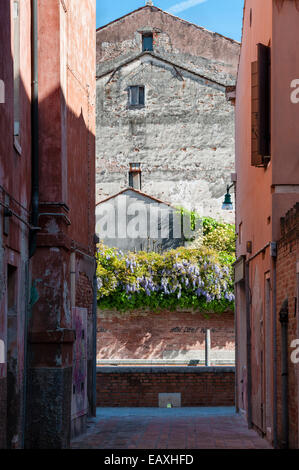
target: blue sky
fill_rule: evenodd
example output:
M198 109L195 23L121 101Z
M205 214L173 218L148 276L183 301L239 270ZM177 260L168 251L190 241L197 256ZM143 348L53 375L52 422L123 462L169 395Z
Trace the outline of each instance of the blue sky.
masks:
M210 30L232 38L239 41L241 40L241 35L243 8L244 0L153 0L154 5L186 20L204 27ZM97 27L104 25L132 11L145 5L146 0L97 0Z

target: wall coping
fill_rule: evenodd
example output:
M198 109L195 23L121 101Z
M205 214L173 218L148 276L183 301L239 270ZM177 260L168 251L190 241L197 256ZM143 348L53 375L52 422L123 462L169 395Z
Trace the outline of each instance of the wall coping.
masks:
M235 373L235 367L219 366L208 367L188 366L183 367L179 366L161 366L153 367L149 366L135 367L122 367L117 366L111 367L107 367L97 367L97 373L105 374L109 374L113 373L118 374L136 374L140 373L145 374L167 374L171 373L175 374L180 373L191 373L195 374L212 373L218 374L229 373Z
M118 316L123 319L128 317L129 315L134 316L145 316L154 315L158 316L166 313L171 314L184 314L186 313L194 315L208 315L211 320L213 315L218 316L220 319L222 315L227 314L235 315L234 310L227 308L224 312L220 313L213 311L207 312L199 309L185 308L180 308L178 307L173 310L167 309L167 308L154 311L148 307L142 308L138 308L131 310L124 311L120 311L116 309L103 309L97 304L97 317L100 318L104 316L108 318L112 316Z

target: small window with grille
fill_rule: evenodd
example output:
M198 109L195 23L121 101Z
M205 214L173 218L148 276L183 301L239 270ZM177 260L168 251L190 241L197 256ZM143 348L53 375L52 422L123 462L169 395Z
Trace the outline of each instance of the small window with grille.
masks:
M129 89L129 105L132 106L144 106L145 104L145 90L144 86L130 86Z

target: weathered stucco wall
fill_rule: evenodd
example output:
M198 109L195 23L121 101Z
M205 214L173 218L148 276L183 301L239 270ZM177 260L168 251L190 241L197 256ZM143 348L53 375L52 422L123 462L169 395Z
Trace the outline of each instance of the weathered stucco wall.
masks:
M21 448L23 439L24 391L25 363L24 359L25 345L25 318L28 307L28 242L29 232L28 228L29 218L31 183L31 110L30 102L31 84L30 62L31 58L30 45L30 0L20 1L18 11L20 22L20 43L23 47L20 54L19 113L18 117L20 125L18 142L20 146L15 146L14 131L14 95L13 64L17 62L17 51L14 47L13 38L13 2L2 2L0 9L0 41L1 45L0 78L4 83L5 90L4 103L0 102L0 264L0 340L4 342L4 363L0 363L0 448ZM15 214L10 217L4 217L3 203ZM16 215L24 220L17 219Z
M67 0L59 2L39 0L38 18L39 32L39 158L40 210L36 252L32 259L32 284L35 295L29 325L29 364L27 429L25 445L29 448L64 448L69 446L71 436L84 430L88 411L92 408L92 361L93 327L92 321L94 258L95 151L95 115L94 111L95 93L95 26L96 0L86 0L75 2ZM75 339L74 324L78 307L83 310L84 338L88 341L81 358L78 372L78 359L75 353L80 338Z
M234 81L238 63L239 43L235 41L169 14L156 7L144 7L97 30L97 73L110 68L114 63L118 64L140 53L142 45L142 32L153 32L155 51L166 58L174 60L182 65L188 64L194 70L208 73L209 78L221 77L230 84Z
M280 386L281 379L280 360L280 345L281 325L277 323L277 332L274 328L283 301L289 295L290 310L294 311L296 260L295 244L280 241L281 218L298 202L298 154L298 121L299 105L291 100L291 82L295 77L298 66L298 51L294 39L298 34L298 1L246 0L244 9L243 36L236 92L236 170L237 174L236 195L236 224L238 233L237 257L244 256L247 262L245 282L240 282L236 288L237 360L236 380L237 384L237 407L246 410L249 422L262 431L270 442L281 444L280 413L280 391L275 388ZM252 165L252 152L255 143L252 137L252 121L254 89L254 76L251 65L258 60L258 43L270 47L271 57L271 91L270 122L271 161L264 167L259 168ZM295 383L298 379L292 363L289 372L289 383L292 394L289 407L290 419L289 439L291 446L295 445L298 426L298 412L294 404L296 394ZM289 341L296 336L296 318L289 322ZM269 244L270 240L278 243L278 257ZM278 428L275 416L278 412ZM246 246L250 240L252 247Z
M232 85L235 80L239 48L239 44L182 21L155 8L146 7L112 24L98 30L97 39L97 201L101 200L128 186L128 175L129 163L142 163L142 191L170 203L198 211L202 214L233 221L233 213L222 213L221 206L226 186L234 169L234 109L226 100L225 85ZM128 86L145 85L145 106L133 109L128 106ZM152 31L154 38L153 55L147 54L137 57L142 52L142 31Z

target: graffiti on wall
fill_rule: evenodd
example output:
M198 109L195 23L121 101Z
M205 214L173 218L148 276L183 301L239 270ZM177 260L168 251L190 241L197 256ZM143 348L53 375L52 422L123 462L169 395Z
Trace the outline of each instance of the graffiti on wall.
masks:
M72 327L75 331L76 338L74 343L73 352L73 372L72 405L72 419L85 415L88 409L87 388L87 309L77 308L72 308Z

